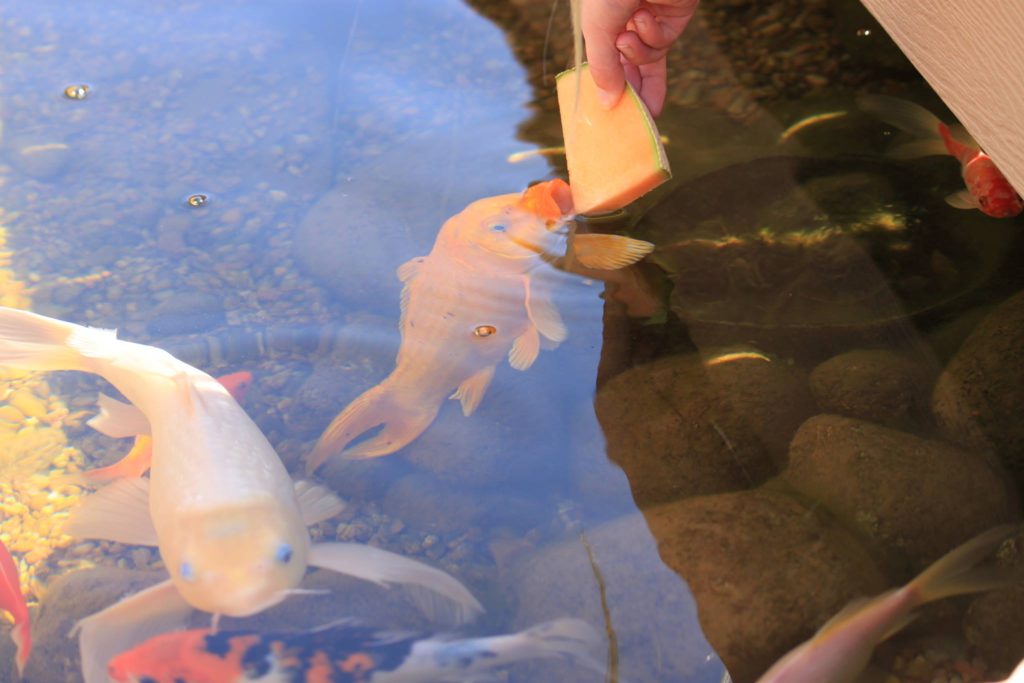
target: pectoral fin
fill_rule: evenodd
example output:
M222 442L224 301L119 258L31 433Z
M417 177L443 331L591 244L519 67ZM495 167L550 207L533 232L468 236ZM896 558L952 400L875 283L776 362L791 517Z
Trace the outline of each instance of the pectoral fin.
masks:
M107 665L111 658L159 634L174 630L184 629L193 609L181 596L172 582L167 580L130 596L101 611L80 620L71 631L71 637L78 636L82 670L85 683L104 683L108 681Z
M477 372L461 383L456 391L449 398L460 400L463 414L468 417L475 411L482 399L492 379L495 370L495 366L488 366Z
M84 498L63 526L63 531L73 537L108 540L129 544L156 546L159 542L151 520L149 508L149 478L121 479Z
M978 203L967 189L949 194L945 199L946 203L954 208L967 210L978 209Z
M483 611L483 607L462 583L445 572L420 562L374 547L351 543L323 543L313 545L310 550L308 563L313 566L345 574L381 585L398 584L408 587L426 589L449 600L449 607L454 607L457 623L464 623L474 618Z
M325 487L301 480L295 482L294 487L302 518L303 523L308 526L333 517L341 512L345 508L345 503L331 491Z
M141 410L130 404L120 401L101 393L98 397L97 402L99 413L86 423L97 431L113 438L123 438L150 433L150 426L148 420Z
M575 257L583 266L604 270L610 270L624 267L638 261L655 249L652 243L623 236L606 234L575 234L572 243Z
M568 337L568 331L559 312L550 299L550 295L546 287L535 278L524 277L526 294L525 303L529 318L536 327L540 335L553 342L560 343Z
M536 325L530 324L527 330L515 340L512 347L509 352L509 363L514 369L522 371L528 369L535 361L539 354L540 348L540 339Z

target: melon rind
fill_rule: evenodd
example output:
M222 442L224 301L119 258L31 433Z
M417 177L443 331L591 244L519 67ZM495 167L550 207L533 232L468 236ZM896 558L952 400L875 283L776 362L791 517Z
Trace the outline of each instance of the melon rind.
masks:
M671 170L654 119L634 88L627 83L626 92L618 104L611 110L605 110L596 102L596 87L589 75L588 66L585 62L581 68L584 75L578 87L581 105L584 101L592 103L582 115L576 102L576 79L562 80L575 72L575 68L564 71L556 77L570 185L576 212L580 214L605 212L620 209L660 185L671 177ZM632 135L647 142L643 146L647 154L638 159L603 159L599 168L582 153L583 145L599 146L602 140L614 139L625 135ZM582 140L568 128L584 114L591 123ZM643 132L636 134L637 128Z

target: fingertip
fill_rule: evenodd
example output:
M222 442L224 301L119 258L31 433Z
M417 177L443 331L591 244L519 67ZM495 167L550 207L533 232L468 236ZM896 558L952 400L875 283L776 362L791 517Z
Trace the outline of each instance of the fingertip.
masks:
M597 96L600 104L604 109L609 110L615 107L622 95L622 89L615 91L598 87Z

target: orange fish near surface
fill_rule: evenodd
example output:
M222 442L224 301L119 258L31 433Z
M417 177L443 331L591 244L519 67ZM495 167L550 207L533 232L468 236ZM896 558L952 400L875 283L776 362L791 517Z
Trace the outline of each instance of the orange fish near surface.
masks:
M11 632L11 637L16 646L16 657L14 661L21 676L32 648L30 617L24 595L21 591L18 570L12 556L4 544L0 541L0 610L8 611L13 619L13 626Z
M859 107L884 121L921 139L894 149L892 155L899 158L911 158L923 156L948 154L959 160L966 189L946 196L947 203L956 208L977 209L989 216L997 218L1014 217L1024 212L1024 201L991 159L975 143L967 144L955 139L949 127L926 109L910 101L881 95L868 95L858 99Z
M543 344L552 349L565 339L569 333L551 300L550 285L541 275L570 250L576 261L587 267L612 271L638 261L654 247L650 243L616 235L570 234L569 225L573 213L570 188L564 181L556 179L532 186L521 194L509 194L477 200L444 224L429 255L412 259L398 268L397 275L405 284L401 299L401 343L392 375L353 401L330 423L307 461L310 473L332 455L343 451L348 458L367 458L392 454L418 437L433 421L446 397L460 400L464 415L469 416L478 406L491 381L497 365L506 356L513 369L526 370L533 364ZM383 428L377 434L345 450L353 440L379 425Z

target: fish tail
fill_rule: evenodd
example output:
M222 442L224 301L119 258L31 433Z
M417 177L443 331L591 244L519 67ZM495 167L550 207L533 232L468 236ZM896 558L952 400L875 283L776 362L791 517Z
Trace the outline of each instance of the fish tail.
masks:
M90 328L17 309L0 307L0 364L30 370L44 371L61 370L90 370L90 358L105 355L116 341L115 331Z
M872 94L858 97L857 104L860 109L901 130L920 138L940 138L940 127L942 123L935 115L920 105L905 99L882 95Z
M984 591L1002 587L1020 579L1021 574L990 566L977 567L979 563L988 557L1006 540L1019 531L1019 524L1009 524L995 527L979 535L948 552L919 575L907 586L917 598L917 604L923 604L951 596Z
M309 475L331 456L344 451L345 457L355 459L373 458L390 454L400 449L418 437L433 421L440 407L430 402L398 402L390 383L386 380L353 401L329 424L308 458L306 469ZM382 427L378 433L345 451L349 443L375 427Z
M572 618L561 618L539 624L518 633L474 639L449 641L427 640L416 644L409 662L402 667L423 675L423 680L455 680L452 676L457 673L464 677L474 676L511 663L536 659L561 659L577 666L581 665L603 675L604 668L593 656L600 646L601 640L597 633L587 622Z
M19 678L23 678L24 674L24 669L32 649L31 628L29 621L24 621L14 625L10 633L11 637L15 644L16 648L15 664L18 672Z

